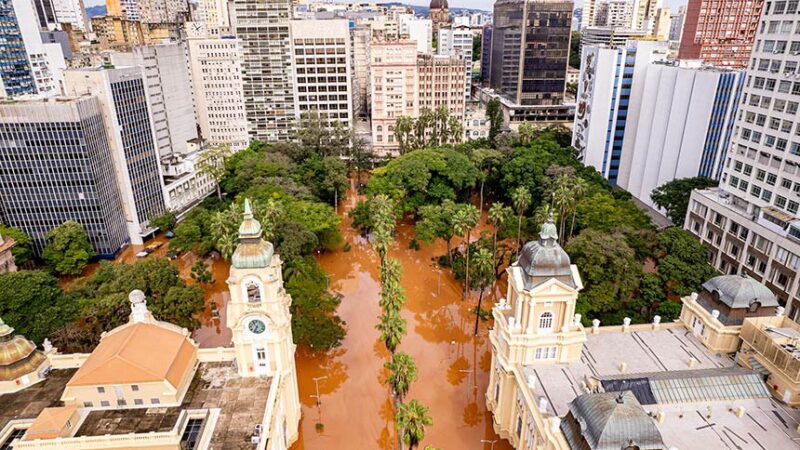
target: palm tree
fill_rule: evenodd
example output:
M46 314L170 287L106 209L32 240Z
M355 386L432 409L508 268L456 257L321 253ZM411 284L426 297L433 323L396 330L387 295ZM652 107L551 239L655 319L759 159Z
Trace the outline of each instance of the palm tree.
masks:
M401 317L399 312L394 310L386 310L380 317L380 322L375 326L381 333L380 339L383 341L387 349L393 354L395 353L397 347L401 341L402 337L406 332L406 321Z
M380 267L380 281L383 287L395 283L399 285L400 279L402 275L402 266L398 260L388 257Z
M225 260L230 260L238 244L238 240L234 234L228 233L220 235L216 242L216 246Z
M560 241L563 242L566 229L566 221L567 213L570 209L574 201L573 192L570 186L571 183L570 176L566 174L560 174L556 183L556 187L552 195L554 207L557 208L559 220L558 236Z
M409 450L413 450L424 439L425 431L425 427L433 424L432 419L428 413L428 408L420 403L416 400L411 400L408 404L400 403L398 407L395 418L395 425L401 437L401 441L409 446Z
M456 234L464 234L466 246L465 255L465 277L463 295L463 300L466 300L469 287L469 256L470 234L471 230L477 223L479 219L479 214L477 208L470 204L465 204L458 208L453 218L453 227Z
M477 337L479 321L481 310L482 298L486 289L495 281L494 272L495 267L493 255L485 248L481 248L473 255L474 263L474 270L478 286L480 290L479 299L476 310L476 317L474 333Z
M386 194L381 194L370 199L369 210L372 215L373 225L373 245L380 256L381 264L383 264L387 253L392 244L393 240L392 234L394 230L395 223L394 214L394 202Z
M417 379L417 368L413 358L409 355L405 353L397 353L392 355L392 361L384 363L384 367L390 371L390 373L385 382L392 388L396 400L402 402L410 387L411 383Z
M529 123L524 123L520 125L518 132L519 134L520 144L525 145L531 144L535 136L536 132L533 126Z
M532 201L532 197L530 191L523 186L519 186L512 192L511 197L518 216L517 250L516 255L518 258L521 242L521 220L525 211L526 211Z
M497 255L497 236L500 229L505 223L513 212L511 208L507 207L501 202L495 202L489 209L488 214L488 218L493 227L493 244L492 255L494 264L496 268L497 263L496 259Z
M450 116L448 120L449 139L450 143L455 144L459 144L462 140L464 136L464 129L463 125L459 119L455 116Z
M581 178L576 178L576 179L572 187L572 192L574 203L572 210L572 215L568 237L571 237L573 233L576 214L578 203L582 197L586 194L587 189L587 185L586 181Z

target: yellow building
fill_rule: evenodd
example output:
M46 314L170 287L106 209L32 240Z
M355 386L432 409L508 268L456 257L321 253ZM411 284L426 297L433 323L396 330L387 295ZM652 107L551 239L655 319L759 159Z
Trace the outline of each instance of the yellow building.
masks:
M800 436L800 411L780 405L771 392L785 392L782 383L800 378L800 362L788 358L800 330L785 324L762 325L760 331L753 328L756 321L777 321L783 317L744 317L742 329L743 351L747 349L747 360L758 364L737 363L729 354L710 349L683 322L662 323L657 315L650 324L632 324L628 317L618 326L603 326L594 318L591 328L583 329L580 314L574 314L578 293L582 286L578 271L557 241L557 233L551 220L542 227L539 240L525 244L517 261L508 268L508 294L493 309L494 327L489 333L492 355L490 378L485 396L487 408L493 415L493 430L517 449L534 450L663 449L727 448L758 449L794 448ZM735 305L729 316L735 316L743 298L748 298L748 314L777 312L760 288L739 280L722 279L707 283L703 297ZM763 378L767 368L781 373L770 375L768 381L778 387L768 387ZM685 316L689 307L695 308L696 295L684 300ZM782 420L751 420L755 417L773 417L777 413ZM773 342L768 344L763 335L771 334ZM732 444L729 436L743 437Z
M254 218L246 200L244 220L240 228L240 242L233 256L229 285L231 298L226 315L233 332L232 347L199 348L186 330L155 319L148 309L144 294L136 289L130 293L131 313L128 322L106 333L91 354L59 354L45 341L45 352L36 350L35 345L19 336L12 336L13 330L0 322L0 394L0 447L18 450L79 450L98 449L141 450L228 449L285 450L297 439L300 411L289 309L291 299L283 288L280 257L273 254L272 244L262 239L260 224Z
M742 346L736 357L738 364L750 368L766 376L766 382L774 396L790 406L796 407L800 406L800 325L785 316L771 316L745 319L741 332Z

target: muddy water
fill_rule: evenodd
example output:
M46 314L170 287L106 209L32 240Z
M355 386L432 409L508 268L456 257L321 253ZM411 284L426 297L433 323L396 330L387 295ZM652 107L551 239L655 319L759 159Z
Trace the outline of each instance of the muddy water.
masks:
M412 385L408 399L417 399L429 407L434 424L426 429L426 436L420 448L429 445L444 449L489 449L491 445L480 440L498 440L494 449L510 449L509 443L493 434L491 415L486 411L484 397L488 381L488 372L491 361L486 322L481 323L478 337L473 336L474 316L469 311L477 301L477 292L466 302L462 302L460 286L447 271L436 268L433 258L445 253L445 244L440 241L417 250L408 249L408 244L414 235L411 224L400 224L391 256L402 263L404 270L402 281L408 300L402 312L408 331L399 349L414 356L418 369L418 380ZM386 375L383 364L389 357L374 327L380 312L379 305L378 258L369 243L351 229L347 217L343 216L342 230L351 247L350 252L340 251L319 255L318 259L329 275L332 289L344 296L338 313L347 323L347 334L342 346L328 355L316 355L299 347L296 360L303 413L300 437L292 449L394 449L397 441L393 421L393 410L390 392L382 382ZM487 292L483 307L487 309L498 296L499 292ZM318 377L328 377L318 381L322 405L316 405L314 379Z

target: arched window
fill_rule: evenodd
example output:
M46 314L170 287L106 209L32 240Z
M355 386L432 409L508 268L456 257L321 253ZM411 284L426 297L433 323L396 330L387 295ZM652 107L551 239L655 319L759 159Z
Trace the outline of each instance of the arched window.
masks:
M539 330L548 330L552 328L553 324L553 314L550 312L543 312L539 317Z
M261 291L259 286L256 282L252 281L248 281L246 285L247 300L251 303L256 303L261 301Z

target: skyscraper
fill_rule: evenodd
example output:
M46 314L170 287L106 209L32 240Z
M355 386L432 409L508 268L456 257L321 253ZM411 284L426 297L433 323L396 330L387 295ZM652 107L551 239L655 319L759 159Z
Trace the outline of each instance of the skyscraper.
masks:
M573 5L572 1L556 0L498 0L494 6L494 17L491 58L491 87L511 101L520 105L543 106L561 105L564 97L565 83L570 44L571 21Z
M491 58L492 34L492 24L485 24L482 31L481 48L481 81L488 82L490 78Z
M699 237L709 249L711 264L722 272L730 274L745 273L768 286L787 307L787 315L797 321L800 317L800 275L800 164L800 121L797 116L800 105L800 42L789 43L795 36L797 23L800 18L796 1L766 2L761 20L762 26L757 33L739 112L719 188L692 192L684 227Z
M416 42L411 41L388 41L384 42L372 42L371 47L371 65L370 76L373 149L381 155L397 150L398 146L394 134L394 125L398 117L405 116L416 118L419 114L419 97Z
M141 67L124 67L120 68L95 68L70 70L65 72L66 91L72 95L92 94L98 99L109 137L110 148L131 243L141 244L143 239L155 231L148 225L150 219L163 213L165 209L161 173L153 128L148 108L146 89Z
M457 57L461 58L464 69L464 76L465 80L464 87L464 93L465 101L469 101L471 92L472 70L472 57L473 35L472 30L467 26L451 26L447 27L440 27L438 31L438 55Z
M95 97L84 96L77 98L19 101L0 103L0 212L4 224L19 228L32 237L35 251L40 254L46 243L46 235L53 228L68 220L73 220L83 225L96 252L103 256L113 256L128 239L123 209L115 173L115 168L100 104Z
M292 62L289 23L291 15L291 0L234 0L232 14L235 19L235 33L242 43L242 61L245 108L250 128L251 137L266 141L285 141L291 138L295 120L294 96L291 78ZM324 61L327 55L317 55L312 57Z
M683 23L683 30L678 55L679 59L700 59L709 64L719 66L737 68L746 68L758 27L763 0L689 0ZM793 4L797 11L797 3L788 2L790 9Z

